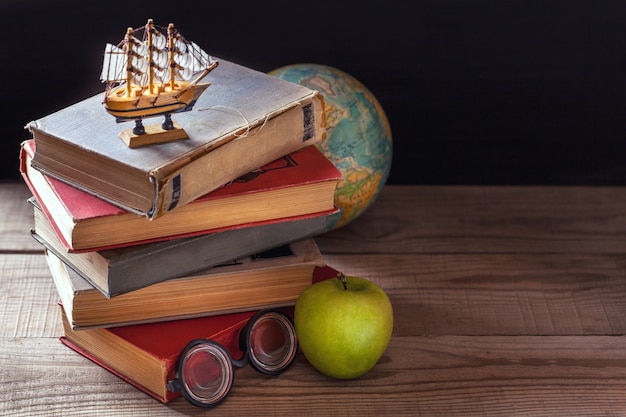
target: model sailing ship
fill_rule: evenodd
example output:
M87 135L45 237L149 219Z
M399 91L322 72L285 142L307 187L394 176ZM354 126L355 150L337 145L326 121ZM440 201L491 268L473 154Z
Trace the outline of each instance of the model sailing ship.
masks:
M101 79L107 85L103 104L107 112L116 117L117 121L136 120L131 134L136 136L147 134L141 119L154 116L163 115L164 120L160 127L164 132L179 129L171 119L172 113L190 110L198 98L211 83L201 82L203 78L219 64L195 43L184 38L171 23L166 28L155 25L149 18L147 23L144 27L136 29L128 28L124 38L118 45L106 44ZM180 139L180 134L159 135L163 138L156 141ZM144 33L138 38L140 32Z

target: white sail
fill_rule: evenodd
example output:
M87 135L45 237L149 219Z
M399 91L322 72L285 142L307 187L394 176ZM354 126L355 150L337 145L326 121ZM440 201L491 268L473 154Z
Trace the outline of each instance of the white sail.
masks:
M148 45L144 42L134 37L131 38L131 42L132 50L134 55L140 57L145 57L148 53L149 49Z
M177 69L176 73L177 77L178 78L187 81L191 79L195 73L195 72L188 68L185 68L181 69Z
M106 88L126 82L143 88L153 83L170 84L172 75L175 80L190 81L201 72L209 68L212 63L210 56L195 43L188 40L174 30L170 35L167 28L159 27L150 24L138 29L128 31L125 38L118 45L106 44L101 80L110 84ZM134 36L143 30L143 39ZM154 91L150 88L143 91L149 92ZM171 67L173 61L173 72Z
M193 58L190 54L186 53L183 53L175 55L174 60L178 65L184 68L190 68L193 64Z
M210 66L211 60L208 54L204 51L196 44L193 42L189 42L184 49L187 52L182 52L183 48L178 48L178 52L174 56L174 60L178 67L178 73L182 79L189 80L196 73L204 70Z
M164 84L168 83L170 80L170 73L169 69L155 69L154 72L155 80Z
M187 52L187 46L185 41L179 38L177 38L173 40L174 48L174 52L182 54Z
M105 47L104 60L100 80L103 82L117 82L124 81L125 77L126 57L126 52L113 44L107 43Z
M191 68L195 71L201 71L207 68L211 65L211 59L208 53L201 49L202 48L192 41L190 42L192 53L195 59L195 67Z
M163 70L167 68L169 64L169 56L167 52L168 51L160 50L156 50L152 51L152 59L157 68Z
M130 68L132 73L132 77L133 83L142 86L146 85L148 82L148 77L149 65L147 61L143 57L139 57L133 56L131 60L131 64Z
M157 31L155 31L152 35L152 44L154 48L156 48L160 50L164 50L167 46L167 37L165 36L161 33Z

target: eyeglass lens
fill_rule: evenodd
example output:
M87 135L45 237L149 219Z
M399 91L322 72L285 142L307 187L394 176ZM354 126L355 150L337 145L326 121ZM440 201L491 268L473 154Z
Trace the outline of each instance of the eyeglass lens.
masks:
M290 324L284 316L270 313L259 318L253 325L250 331L249 340L249 346L251 354L251 360L256 361L263 371L271 373L283 370L291 361L293 355L295 355L295 348L296 342L294 338L294 332L290 330Z
M183 368L181 373L185 375L183 382L188 393L192 396L194 400L202 403L211 404L221 400L228 392L232 384L232 380L233 372L230 358L225 355L222 349L210 344L199 345L187 352L183 361Z

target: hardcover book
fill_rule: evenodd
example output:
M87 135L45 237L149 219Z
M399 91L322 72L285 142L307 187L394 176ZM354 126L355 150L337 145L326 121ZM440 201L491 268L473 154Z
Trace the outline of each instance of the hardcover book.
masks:
M297 298L312 282L314 268L323 266L323 259L313 239L307 239L282 246L180 278L165 281L108 299L54 254L46 251L46 258L70 326L74 329L82 329L92 327L108 327L222 314L294 305Z
M244 312L190 319L108 328L96 328L80 330L72 330L61 306L61 313L63 318L64 332L60 339L64 344L149 395L165 403L177 398L181 394L167 390L167 382L174 378L177 358L189 341L196 339L209 339L217 341L226 347L234 358L240 358L242 355L238 348L239 332L254 312ZM331 267L325 266L314 270L314 282L336 277L338 272ZM286 312L292 312L292 308L287 308Z
M231 228L237 228L285 221L303 216L334 210L334 193L341 174L329 160L314 146L284 156L235 180L231 183L153 221L148 221L144 218L123 210L109 203L33 169L30 163L35 152L33 139L22 142L20 156L21 160L20 169L23 177L68 252L97 251L175 238L213 233Z
M170 279L187 275L230 261L318 235L326 231L327 215L309 216L282 222L220 232L212 234L102 251L75 253L67 253L46 218L34 201L34 229L31 235L47 249L61 259L107 297L114 297Z
M80 330L72 330L61 307L64 332L60 339L62 343L152 397L164 403L170 402L181 395L177 392L172 392L167 389L167 383L175 377L177 358L188 343L196 339L210 339L223 345L233 357L238 358L242 356L238 349L238 339L240 331L254 313L246 312L200 318L111 328L99 328Z
M32 164L36 169L102 198L126 210L154 219L203 195L249 172L288 154L321 141L325 134L322 96L316 91L219 58L219 66L206 77L206 81L211 83L211 88L200 96L192 110L176 114L177 121L186 131L188 139L152 145L134 149L128 147L117 135L123 128L103 108L103 95L99 94L31 122L27 126L37 144Z

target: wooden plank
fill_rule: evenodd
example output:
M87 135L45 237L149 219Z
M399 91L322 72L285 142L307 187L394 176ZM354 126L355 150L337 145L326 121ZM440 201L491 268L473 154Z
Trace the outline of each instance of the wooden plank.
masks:
M626 409L626 363L624 359L624 337L540 336L440 336L436 337L395 337L377 366L363 378L347 381L329 379L313 370L300 353L292 367L277 378L267 378L248 367L237 369L233 388L226 402L211 411L212 415L256 416L261 409L265 415L329 415L364 416L397 415L430 416L462 416L542 415L559 416L588 415L615 415ZM164 406L64 346L54 338L6 339L0 346L0 360L3 364L0 387L0 415L80 415L89 409L89 415L146 416L197 414L203 412L180 399Z
M0 305L0 337L42 337L59 336L62 331L58 305L59 297L42 251L38 254L30 254L14 255L0 254L0 270L2 274L0 281L0 291L3 295L3 301Z
M0 360L5 367L0 375L0 415L24 416L41 415L87 415L101 416L146 415L168 415L168 409L102 368L65 347L57 338L31 338L0 338Z
M27 199L32 195L24 183L16 182L0 183L0 186L0 230L0 252L39 251L42 247L31 238L29 231L34 225L33 218L33 210L31 205L27 203Z
M377 201L356 220L342 228L318 237L317 241L323 253L498 253L521 252L536 253L547 252L626 253L626 213L622 210L626 203L626 187L439 187L417 186L386 186ZM5 183L0 188L0 206L2 213L12 213L0 221L0 250L37 250L37 244L27 235L32 223L32 209L25 202L30 195L25 185L20 183Z
M385 186L378 200L358 218L344 227L316 239L323 253L509 253L513 252L542 253L622 253L626 252L626 187L471 187Z
M217 415L258 415L259 410L271 415L416 415L438 416L565 415L621 415L626 408L626 314L626 258L623 253L626 248L626 188L453 187L387 186L377 203L352 224L317 239L327 263L349 274L364 276L380 284L390 296L395 312L394 333L389 349L371 373L355 381L334 381L315 372L300 353L294 366L278 378L265 378L248 367L237 370L231 398L210 413ZM0 326L0 415L164 415L198 414L203 412L180 399L165 407L59 343L61 331L56 291L40 248L28 235L33 210L24 202L30 193L22 183L0 186L0 201L3 215L0 240L0 291L3 295Z
M349 275L361 276L376 282L388 293L394 308L395 321L394 335L617 335L626 334L626 260L623 255L547 254L447 254L386 255L370 254L366 255L325 255L325 262Z
M615 335L626 334L626 278L626 260L620 255L566 255L562 254L522 255L507 254L467 255L438 255L325 255L328 264L348 274L362 276L379 284L390 296L395 312L394 336L418 335ZM0 255L0 268L3 272L0 289L7 299L0 309L3 319L0 325L0 336L19 337L55 336L60 334L57 306L58 296L42 254L27 255Z

